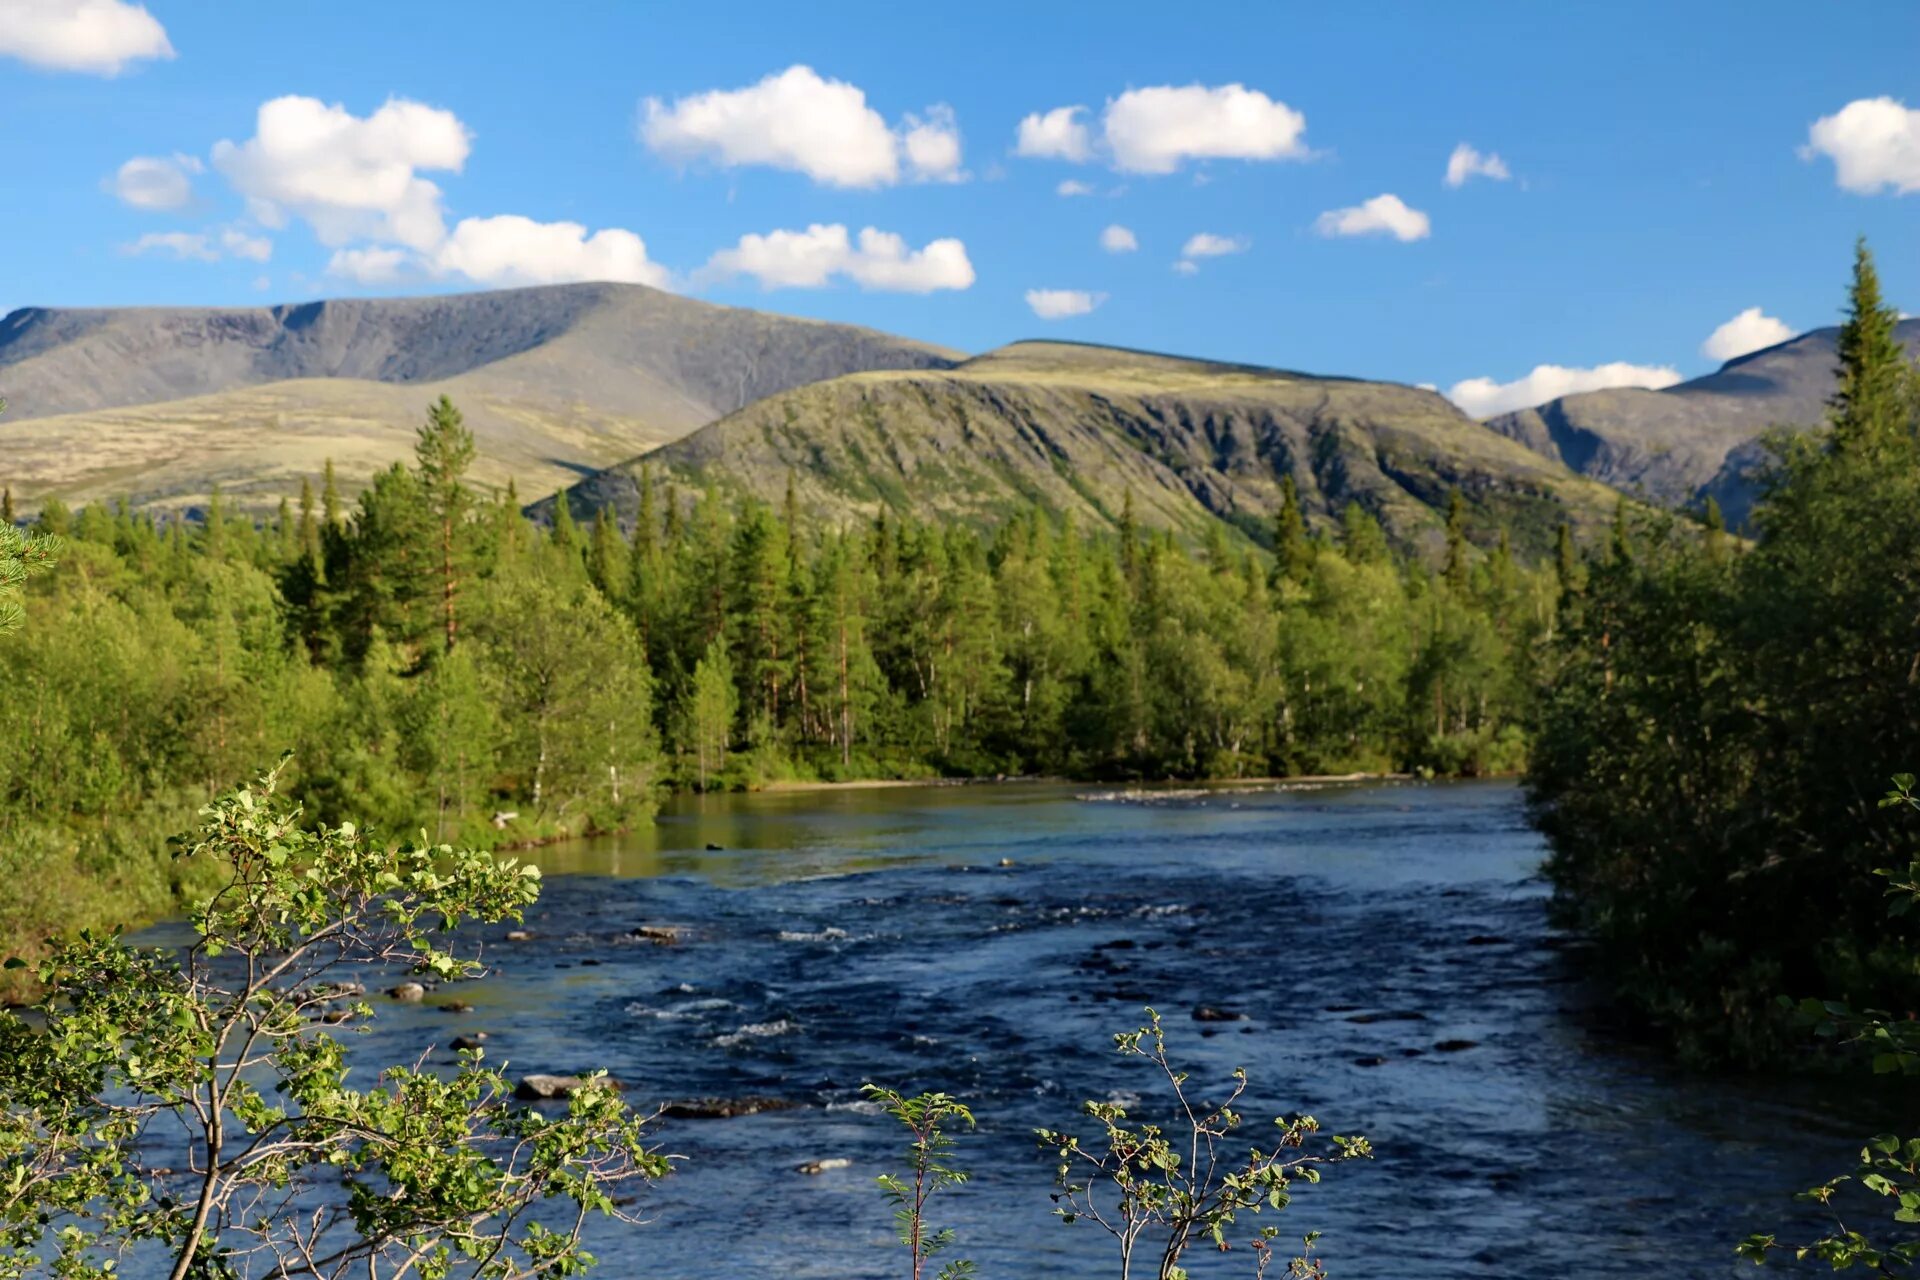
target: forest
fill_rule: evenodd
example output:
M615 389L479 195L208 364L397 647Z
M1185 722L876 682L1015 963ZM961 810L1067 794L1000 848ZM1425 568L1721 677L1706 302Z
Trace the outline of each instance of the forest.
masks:
M0 930L15 946L42 929L164 913L184 889L162 845L208 798L292 754L284 787L312 816L494 848L644 821L661 788L747 787L794 779L1052 774L1119 778L1234 777L1357 771L1514 772L1526 759L1526 721L1574 549L1556 567L1519 564L1502 536L1485 552L1470 542L1456 501L1443 562L1431 565L1395 552L1369 513L1352 505L1339 529L1309 530L1289 491L1268 552L1222 526L1198 548L1120 520L1119 536L1094 537L1034 515L984 534L881 517L858 529L811 524L796 513L648 483L638 522L624 534L604 512L581 522L563 505L550 529L529 523L513 490L483 496L465 481L474 446L455 406L442 400L420 428L415 464L387 470L349 506L327 473L265 521L227 512L217 494L200 521L157 521L121 505L45 506L31 532L59 549L59 569L29 584L33 625L0 641L12 680L0 713L0 833L37 868L0 888Z
M1920 1007L1920 977L1912 916L1889 916L1887 868L1904 867L1915 836L1904 805L1882 806L1891 779L1920 760L1920 377L1894 335L1898 312L1884 302L1870 254L1858 251L1827 434L1778 434L1750 541L1698 534L1672 520L1641 521L1591 565L1583 589L1567 599L1536 718L1528 779L1533 809L1554 850L1549 865L1567 922L1590 933L1637 1024L1701 1065L1807 1063L1819 1044L1780 1001L1814 998L1897 1012Z

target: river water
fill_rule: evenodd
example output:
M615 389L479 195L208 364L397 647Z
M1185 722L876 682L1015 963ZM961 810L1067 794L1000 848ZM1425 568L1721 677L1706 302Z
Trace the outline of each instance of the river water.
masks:
M639 1203L651 1225L601 1231L592 1242L608 1277L883 1277L905 1273L873 1176L893 1165L901 1137L858 1100L863 1081L958 1094L980 1119L956 1153L975 1179L936 1208L985 1277L1116 1276L1109 1242L1091 1225L1064 1226L1050 1212L1051 1169L1030 1138L1035 1126L1071 1127L1082 1099L1155 1094L1146 1072L1110 1047L1150 1003L1167 1017L1175 1053L1202 1083L1248 1068L1250 1116L1309 1111L1331 1132L1367 1134L1378 1157L1334 1169L1275 1220L1289 1238L1317 1228L1332 1275L1361 1278L1747 1275L1730 1250L1746 1232L1794 1222L1792 1192L1844 1167L1861 1137L1887 1122L1884 1104L1839 1088L1689 1078L1596 1023L1563 939L1548 924L1540 845L1510 784L1364 785L1126 792L1048 783L720 795L675 802L648 832L539 851L550 878L521 942L478 930L498 974L458 990L472 1012L388 1005L358 1052L396 1062L462 1032L489 1031L488 1054L519 1072L606 1067L641 1105L699 1095L772 1095L802 1106L738 1119L664 1121L658 1137L685 1162ZM1245 1249L1191 1256L1195 1275L1253 1275ZM632 936L638 925L678 926L683 940L662 946ZM1195 1022L1202 1004L1246 1014L1244 1022ZM843 1158L849 1166L808 1177L796 1165Z

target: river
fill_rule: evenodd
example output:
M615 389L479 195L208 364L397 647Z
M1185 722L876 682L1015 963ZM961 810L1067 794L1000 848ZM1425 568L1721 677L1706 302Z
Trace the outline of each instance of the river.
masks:
M902 1137L858 1100L862 1081L958 1094L980 1119L956 1152L975 1179L936 1207L984 1278L1117 1275L1106 1237L1052 1217L1050 1167L1030 1138L1035 1126L1071 1127L1081 1099L1155 1094L1143 1069L1112 1052L1111 1033L1137 1026L1146 1003L1165 1014L1176 1054L1205 1082L1248 1068L1251 1117L1307 1110L1331 1132L1367 1134L1379 1152L1372 1162L1337 1167L1275 1220L1289 1238L1317 1228L1331 1274L1353 1278L1707 1276L1750 1274L1730 1250L1746 1232L1793 1222L1792 1192L1838 1170L1885 1115L1849 1088L1691 1078L1596 1022L1568 951L1547 920L1542 847L1511 784L1406 784L1120 792L1093 786L1018 784L769 793L678 799L640 834L538 851L550 878L522 942L476 930L498 974L459 990L471 1013L387 1004L358 1053L410 1060L426 1042L480 1029L515 1072L607 1068L640 1104L698 1095L775 1095L801 1108L728 1120L665 1121L659 1139L686 1161L640 1201L650 1226L599 1231L592 1243L608 1277L879 1277L905 1274L873 1176L892 1165ZM1191 1255L1196 1276L1254 1274L1242 1251ZM633 937L638 925L677 926L685 935L671 946ZM1247 1015L1239 1022L1196 1022L1202 1004ZM818 1158L851 1162L815 1177L794 1170Z

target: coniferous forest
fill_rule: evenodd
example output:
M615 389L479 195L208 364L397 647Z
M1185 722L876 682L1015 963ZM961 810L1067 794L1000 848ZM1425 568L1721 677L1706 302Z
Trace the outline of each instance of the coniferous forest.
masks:
M551 529L527 521L512 490L483 497L464 481L474 448L456 407L442 400L426 417L413 466L394 466L349 504L326 474L264 522L209 507L202 522L158 522L120 507L46 505L33 531L61 542L60 571L32 584L33 626L3 641L16 682L0 707L0 814L41 870L8 880L7 933L167 909L179 889L160 848L206 798L292 752L286 785L311 814L488 847L621 827L646 817L660 789L756 786L785 780L1045 774L1114 778L1238 777L1359 771L1512 772L1525 761L1526 723L1573 550L1556 567L1518 564L1502 536L1485 552L1467 542L1457 502L1443 559L1432 565L1400 555L1357 504L1337 529L1309 531L1289 491L1268 553L1222 527L1197 549L1121 522L1118 536L1094 537L1036 515L983 534L884 518L851 530L810 524L794 512L649 484L634 528L561 510Z

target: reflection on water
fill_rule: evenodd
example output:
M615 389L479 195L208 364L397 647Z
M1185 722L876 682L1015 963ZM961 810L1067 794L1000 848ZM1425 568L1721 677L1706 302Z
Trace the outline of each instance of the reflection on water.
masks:
M895 1276L889 1215L872 1184L900 1143L858 1098L862 1081L952 1091L973 1105L982 1123L958 1148L977 1180L948 1201L948 1217L985 1277L1111 1276L1104 1237L1054 1221L1032 1127L1071 1125L1079 1100L1152 1090L1111 1048L1148 1002L1167 1013L1178 1053L1210 1080L1243 1063L1255 1077L1249 1113L1310 1110L1336 1131L1368 1133L1381 1155L1305 1190L1282 1221L1289 1236L1320 1227L1335 1275L1358 1277L1737 1275L1731 1242L1791 1218L1789 1192L1844 1165L1859 1136L1885 1121L1876 1102L1824 1100L1818 1088L1693 1080L1587 1029L1582 991L1545 916L1539 842L1505 784L1370 786L1119 794L1048 784L825 791L682 799L648 832L536 851L551 879L523 943L480 933L499 974L462 989L470 1014L391 1006L357 1053L397 1061L464 1031L489 1030L489 1052L523 1071L607 1067L641 1104L697 1095L777 1094L801 1109L725 1121L668 1123L660 1137L688 1163L646 1199L652 1227L604 1232L593 1243L608 1276ZM1195 1257L1195 1275L1251 1275L1245 1250ZM1190 1013L1203 1003L1245 1014L1243 1022L1199 1023ZM795 1165L843 1157L851 1166L810 1178ZM670 946L634 933L641 925L677 932Z

